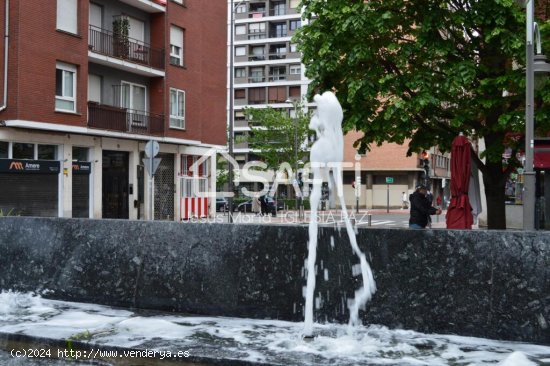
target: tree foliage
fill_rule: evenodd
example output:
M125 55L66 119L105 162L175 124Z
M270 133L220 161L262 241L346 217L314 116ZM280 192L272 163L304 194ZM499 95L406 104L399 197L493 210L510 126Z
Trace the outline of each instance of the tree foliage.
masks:
M488 160L484 164L475 153L471 154L482 173L487 190L502 190L502 197L487 197L489 208L489 227L504 227L504 184L511 168L519 164L514 160L503 169L502 156L504 146L519 148L522 143L508 138L511 133L522 133L524 129L525 79L524 75L525 53L525 13L513 0L329 0L302 0L305 9L304 18L309 21L298 33L295 40L299 45L308 76L312 79L310 92L335 88L345 114L345 128L363 131L365 136L355 144L361 150L368 150L372 143L380 145L385 141L403 143L410 138L408 154L437 145L444 151L449 151L453 139L460 131L472 139L485 138L486 150L480 155ZM538 93L537 129L548 130L548 93L543 91ZM502 198L502 205L496 202Z
M309 114L305 111L302 104L296 105L296 118L290 117L287 110L279 110L269 107L264 109L252 108L246 108L245 113L248 117L251 130L248 134L243 137L242 142L247 142L250 149L256 155L266 164L268 169L278 169L281 163L285 162L289 163L293 168L298 161L306 162L308 155L307 147L308 135Z

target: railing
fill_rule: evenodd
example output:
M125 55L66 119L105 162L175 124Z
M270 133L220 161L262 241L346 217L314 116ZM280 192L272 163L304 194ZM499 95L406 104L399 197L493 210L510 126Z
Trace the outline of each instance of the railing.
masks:
M288 79L286 74L280 74L278 75L269 75L269 77L268 81L272 82L273 81L280 81Z
M94 26L90 26L89 33L89 49L93 52L108 56L122 59L159 69L165 69L165 63L164 50L150 47L150 45L128 37L117 35L112 32Z
M256 55L252 55L248 57L249 61L261 61L266 60L266 58L265 54L260 54Z
M286 15L286 9L282 8L277 8L273 9L270 9L269 14L271 16L279 16Z
M266 79L265 76L252 76L248 78L248 81L251 83L256 83L265 82Z
M88 102L88 126L94 128L146 135L164 135L164 116L151 113L112 106L99 104L94 102Z
M272 53L268 54L269 58L269 60L285 59L286 57L286 53L275 52L277 53Z
M269 34L269 38L277 38L286 37L288 34L286 30L284 31L279 30L277 31L271 31Z

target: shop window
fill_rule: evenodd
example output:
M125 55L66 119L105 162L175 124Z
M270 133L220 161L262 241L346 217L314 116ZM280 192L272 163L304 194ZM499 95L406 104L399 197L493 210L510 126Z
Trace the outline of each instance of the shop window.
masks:
M9 143L7 142L1 142L0 140L0 158L8 158L9 156Z
M79 147L73 146L72 151L72 160L75 161L89 161L88 148L83 147Z
M39 160L56 160L57 158L57 146L55 145L38 145L37 152L37 156Z
M34 144L30 143L13 143L13 147L12 156L15 159L34 159Z

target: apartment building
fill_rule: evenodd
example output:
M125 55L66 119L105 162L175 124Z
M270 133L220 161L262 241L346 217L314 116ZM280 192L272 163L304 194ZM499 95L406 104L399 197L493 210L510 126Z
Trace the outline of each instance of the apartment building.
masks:
M308 81L305 77L300 54L291 39L297 29L301 27L301 12L299 6L300 0L246 0L234 2L231 10L232 2L228 0L229 18L233 11L234 23L234 91L234 131L237 142L239 137L251 130L243 110L245 107L264 108L268 106L279 109L286 110L292 116L294 112L293 103L299 102L307 92ZM248 147L246 143L235 144L234 152L236 160L240 163L255 159L254 154Z
M256 0L232 1L228 0L228 25L233 14L234 20L234 39L233 46L234 68L234 84L233 88L234 106L234 132L236 143L234 147L235 159L240 163L256 160L256 156L239 137L250 130L243 108L261 108L270 107L287 111L291 116L295 113L293 104L305 97L309 85L297 46L291 41L295 31L302 26L300 0ZM359 202L361 207L387 207L387 188L385 177L393 178L390 195L390 205L398 208L401 204L402 192L411 192L425 173L419 156L406 157L407 145L385 144L379 147L374 146L371 152L365 156L358 156L353 144L362 134L350 131L345 138L345 161L353 165L344 169L344 188L347 205L356 204L355 192L352 183L356 181L362 194ZM433 149L433 153L430 157L431 168L429 174L435 191L443 197L445 182L449 177L449 157L438 153ZM359 162L362 179L356 179L354 165ZM258 187L242 180L240 185L245 186ZM314 107L314 103L306 103L306 108ZM287 193L292 193L292 189L287 189Z
M0 45L2 98L0 109L0 208L13 214L38 216L133 219L149 219L151 180L143 163L145 144L152 139L159 144L160 163L156 171L153 188L154 219L177 220L182 219L183 198L197 195L189 181L191 166L199 157L213 149L225 149L226 139L226 47L226 8L224 2L193 0L58 0L54 1L2 0L0 17L6 36ZM201 191L215 190L215 180L211 176L216 159L208 159L198 167Z

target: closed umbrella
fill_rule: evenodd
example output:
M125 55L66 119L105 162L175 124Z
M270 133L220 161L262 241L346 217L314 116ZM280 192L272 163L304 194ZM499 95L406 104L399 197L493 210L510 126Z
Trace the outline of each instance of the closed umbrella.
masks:
M448 229L471 229L473 222L472 209L469 200L468 194L471 170L470 143L466 137L461 134L453 140L451 151L451 199L446 216L446 224Z

